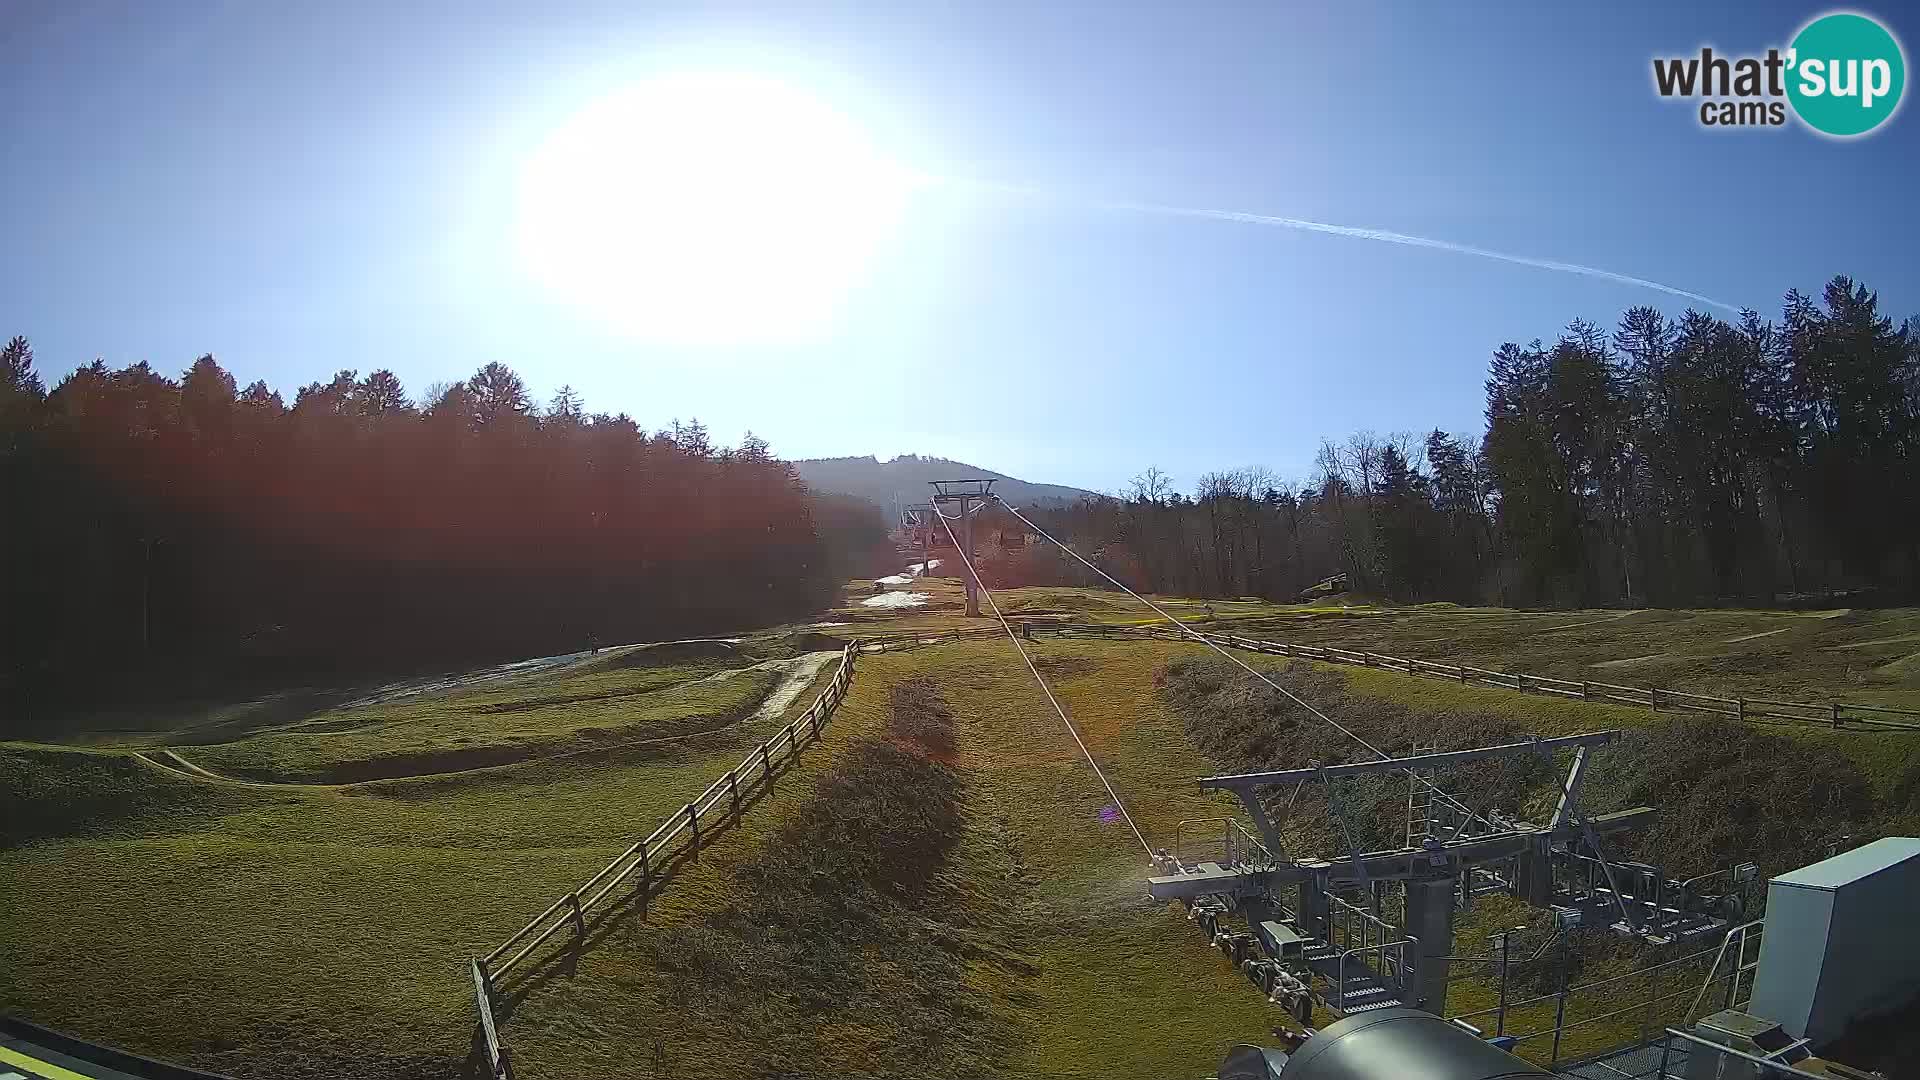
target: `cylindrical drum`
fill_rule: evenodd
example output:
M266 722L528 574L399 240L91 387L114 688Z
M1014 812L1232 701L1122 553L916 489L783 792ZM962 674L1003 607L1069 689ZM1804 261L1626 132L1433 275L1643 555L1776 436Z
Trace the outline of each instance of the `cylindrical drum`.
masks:
M1409 1008L1390 1008L1352 1014L1313 1035L1290 1058L1283 1072L1284 1080L1504 1080L1508 1078L1551 1077L1549 1073L1432 1014Z

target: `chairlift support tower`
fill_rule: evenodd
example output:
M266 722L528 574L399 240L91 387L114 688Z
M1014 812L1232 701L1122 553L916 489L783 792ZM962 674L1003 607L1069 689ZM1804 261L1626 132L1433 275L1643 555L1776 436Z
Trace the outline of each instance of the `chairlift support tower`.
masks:
M949 522L955 520L954 515L942 514L940 509L945 506L957 506L960 525L960 542L964 549L960 556L970 565L973 557L973 514L993 498L992 487L993 479L972 478L966 479L929 481L934 491L929 501L935 514L939 514ZM980 617L978 585L973 574L969 573L964 578L966 594L966 616Z
M931 576L931 546L933 531L936 527L933 508L930 504L922 503L903 507L901 514L902 525L910 540L916 532L922 542L922 559L920 565L920 577Z
M1717 897L1690 894L1685 883L1667 881L1658 868L1603 858L1599 838L1647 826L1656 811L1645 807L1589 816L1579 802L1591 753L1618 739L1620 731L1598 732L1344 764L1213 776L1197 781L1203 788L1230 792L1240 800L1256 831L1238 839L1228 825L1225 857L1218 862L1183 862L1179 851L1159 853L1147 891L1157 900L1186 900L1216 944L1232 944L1235 962L1276 1001L1309 993L1340 1014L1406 1004L1444 1015L1454 910L1480 894L1498 890L1557 913L1564 925L1610 925L1614 931L1657 943L1696 938L1729 925L1716 913ZM1351 777L1405 772L1417 787L1446 767L1505 756L1550 754L1564 749L1574 753L1550 822L1535 824L1471 810L1457 798L1433 788L1416 804L1419 830L1402 849L1363 852L1354 844L1335 784ZM1350 850L1323 858L1288 857L1261 789L1306 783L1324 786ZM1380 897L1386 882L1402 882L1405 904L1402 926L1383 919ZM1228 932L1221 921L1230 911L1244 912L1250 933ZM1357 904L1341 898L1341 892L1361 895Z

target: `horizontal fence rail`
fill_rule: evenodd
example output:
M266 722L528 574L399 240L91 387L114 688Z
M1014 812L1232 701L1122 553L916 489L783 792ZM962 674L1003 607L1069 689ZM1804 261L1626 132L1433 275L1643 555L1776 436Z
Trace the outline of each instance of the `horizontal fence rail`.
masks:
M801 715L790 721L639 842L634 843L586 881L564 895L485 956L470 959L479 1019L475 1043L496 1080L511 1076L510 1058L497 1033L493 1004L501 980L556 935L571 929L575 944L584 943L587 933L586 915L630 878L641 891L651 890L654 875L681 854L698 854L703 817L715 813L738 815L743 791L751 792L756 782L770 789L781 765L792 761L804 747L821 738L821 731L850 688L856 656L862 652L885 651L923 643L917 639L849 642L829 683Z
M1228 633L1200 633L1216 644L1264 654L1351 665L1579 700L1631 705L1658 711L1706 713L1741 720L1758 719L1811 723L1835 728L1856 727L1920 731L1920 722L1890 719L1886 717L1920 717L1920 710L1844 702L1806 703L1751 697L1724 697L1660 688L1641 688L1587 680L1570 680L1449 663L1404 658L1332 645L1306 645L1252 638ZM1173 641L1188 640L1190 636L1174 628L1148 625L1102 627L1098 636L1135 635ZM1094 629L1086 626L1034 624L1034 631L1080 635Z

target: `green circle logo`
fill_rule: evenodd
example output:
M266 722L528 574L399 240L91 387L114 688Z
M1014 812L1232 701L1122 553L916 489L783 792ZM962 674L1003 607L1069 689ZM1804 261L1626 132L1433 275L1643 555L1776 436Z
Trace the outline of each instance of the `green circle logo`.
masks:
M1904 55L1898 42L1888 30L1870 17L1852 13L1835 13L1820 17L1803 28L1793 41L1788 56L1788 96L1797 115L1812 128L1829 136L1850 137L1865 134L1888 120L1898 108L1904 87Z

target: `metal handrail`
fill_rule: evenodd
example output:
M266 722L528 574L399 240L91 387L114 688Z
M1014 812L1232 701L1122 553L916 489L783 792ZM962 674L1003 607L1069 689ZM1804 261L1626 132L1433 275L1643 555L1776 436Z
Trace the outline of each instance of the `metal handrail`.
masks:
M1379 952L1382 958L1382 969L1392 967L1394 980L1404 985L1411 982L1416 972L1416 965L1407 963L1407 946L1413 946L1412 954L1418 957L1418 939L1411 934L1399 940L1359 948L1343 949L1336 954L1336 973L1332 1006L1343 1013L1346 996L1346 968L1348 958ZM1384 970L1376 974L1383 979L1388 977Z
M1184 819L1176 823L1172 853L1176 862L1186 866L1185 850L1186 834L1189 826L1213 826L1221 828L1223 866L1230 867L1244 865L1256 869L1269 869L1278 865L1279 861L1260 839L1236 818L1230 817ZM1236 850L1248 857L1235 859ZM1257 853L1259 859L1251 858Z

